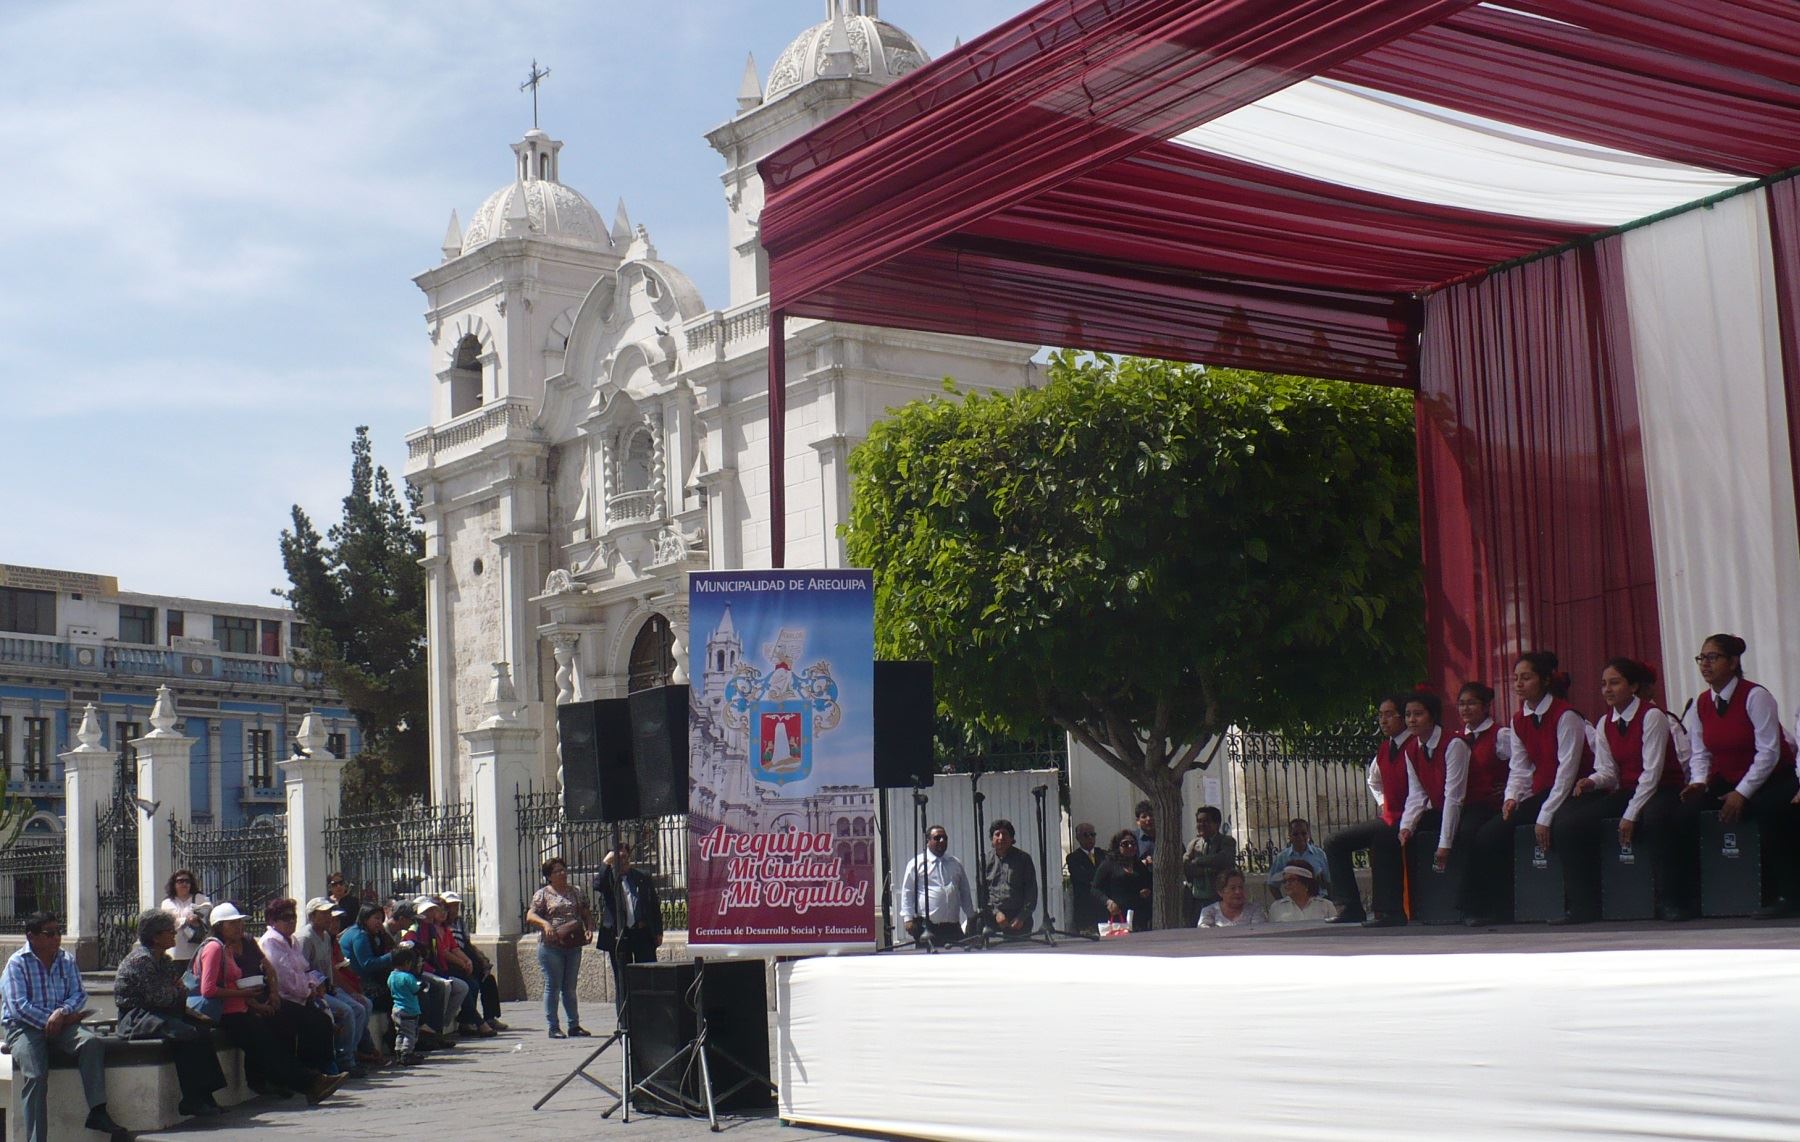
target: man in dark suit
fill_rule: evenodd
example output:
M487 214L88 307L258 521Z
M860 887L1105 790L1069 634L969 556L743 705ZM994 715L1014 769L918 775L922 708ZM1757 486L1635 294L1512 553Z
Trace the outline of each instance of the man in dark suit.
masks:
M622 844L605 858L605 867L594 883L594 891L600 902L602 917L596 944L609 954L612 967L616 1007L622 1009L624 1000L624 972L627 964L655 962L657 948L663 943L663 923L657 893L650 877L631 865L632 850L630 844Z
M1077 847L1066 856L1065 867L1070 883L1073 905L1072 929L1076 931L1093 931L1105 916L1105 910L1091 892L1093 876L1106 854L1096 846L1097 830L1091 823L1082 822L1075 827L1074 834Z

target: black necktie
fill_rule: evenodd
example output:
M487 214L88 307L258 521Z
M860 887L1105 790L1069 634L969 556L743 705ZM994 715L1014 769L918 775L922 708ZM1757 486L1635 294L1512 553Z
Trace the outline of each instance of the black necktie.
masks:
M1729 700L1720 696L1715 696L1716 712L1721 716L1725 715L1729 707Z
M1616 729L1619 734L1623 735L1629 726L1628 719L1622 716L1616 719Z
M1532 716L1534 727L1541 728L1543 719L1541 714L1535 712Z

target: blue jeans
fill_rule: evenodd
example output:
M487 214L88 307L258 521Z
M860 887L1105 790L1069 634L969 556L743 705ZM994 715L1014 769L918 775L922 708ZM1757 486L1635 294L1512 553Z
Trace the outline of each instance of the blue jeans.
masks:
M56 1036L48 1036L41 1030L22 1023L8 1022L5 1027L6 1040L20 1086L20 1104L26 1130L26 1142L47 1142L47 1087L51 1051L72 1056L76 1059L89 1108L106 1103L104 1046L91 1032L75 1024L66 1025Z
M334 1026L334 1054L340 1070L347 1071L356 1065L356 1051L368 1022L371 1006L367 998L348 992L333 992L324 994L323 1000L332 1015Z
M582 947L565 949L539 944L538 960L544 983L544 1007L547 1024L550 1029L558 1029L557 1004L559 995L570 1026L580 1025L577 989Z

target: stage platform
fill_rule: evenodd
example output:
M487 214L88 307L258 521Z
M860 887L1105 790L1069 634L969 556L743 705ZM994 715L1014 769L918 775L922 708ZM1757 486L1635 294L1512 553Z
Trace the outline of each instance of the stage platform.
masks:
M1397 1139L1800 1139L1800 923L1714 922L1350 930L1318 925L1146 933L1118 940L798 960L777 967L778 1079L783 1118L807 1124L934 1139Z

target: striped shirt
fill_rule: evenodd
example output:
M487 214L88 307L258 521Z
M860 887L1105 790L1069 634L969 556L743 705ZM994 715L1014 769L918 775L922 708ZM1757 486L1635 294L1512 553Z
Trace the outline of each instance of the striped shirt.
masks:
M0 1017L6 1024L25 1024L40 1030L44 1029L50 1017L60 1008L74 1013L84 1009L88 998L73 957L60 949L49 968L27 947L11 956L0 975Z

